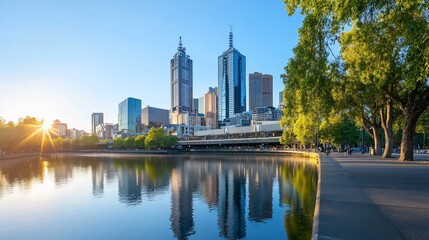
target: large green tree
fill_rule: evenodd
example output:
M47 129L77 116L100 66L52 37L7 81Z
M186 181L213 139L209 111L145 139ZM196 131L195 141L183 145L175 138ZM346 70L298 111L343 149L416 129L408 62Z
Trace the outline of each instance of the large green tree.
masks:
M315 134L323 118L327 116L331 110L333 101L331 91L336 73L336 64L329 64L326 37L327 22L326 19L314 14L309 14L303 22L303 26L299 30L299 40L298 44L293 50L295 55L288 63L285 69L286 73L282 77L285 85L284 94L284 99L285 104L283 118L281 122L282 126L285 130L281 140L283 144L288 144L295 137L303 144L314 141Z
M366 49L365 54L360 58L365 59L365 67L374 70L369 72L377 84L377 89L381 90L380 94L399 106L404 116L404 123L402 136L400 161L413 160L413 139L417 120L429 103L429 88L428 84L429 70L429 11L429 0L410 0L396 1L392 0L382 1L376 0L346 1L284 0L289 14L293 14L296 9L300 9L306 20L318 17L329 24L324 25L330 30L324 32L326 38L337 39L342 33L350 31L369 33L369 37L373 42L373 46ZM391 120L388 115L392 109L383 109L390 106L385 105L380 114L385 114L382 123L385 133L391 126ZM386 132L388 139L390 133ZM385 104L389 104L388 100Z
M152 149L169 148L173 146L173 145L177 143L177 137L175 136L167 135L164 129L162 128L158 128L152 127L147 135L145 139L145 147L148 149Z

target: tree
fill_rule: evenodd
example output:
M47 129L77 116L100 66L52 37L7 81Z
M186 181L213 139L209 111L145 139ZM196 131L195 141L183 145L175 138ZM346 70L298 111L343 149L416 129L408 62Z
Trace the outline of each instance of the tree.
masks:
M164 146L164 140L166 135L164 129L160 128L151 128L149 131L148 135L146 137L145 141L145 145L147 149L158 149Z
M116 149L123 149L125 146L124 140L120 138L115 138L113 141L113 148Z
M72 139L70 138L65 138L62 143L62 149L70 149L72 146Z
M419 133L423 134L422 138L421 139L421 146L424 148L422 149L426 149L427 142L426 139L427 139L426 134L429 133L429 109L426 109L419 118L417 124L416 128L416 132Z
M82 147L84 149L92 149L96 148L98 141L98 136L94 134L90 136L81 136L79 139L80 147Z
M172 146L177 143L177 137L173 136L168 136L163 128L156 128L152 127L149 132L145 139L145 146L147 149L151 149L168 148Z
M389 76L381 72L377 63L385 61L386 55L379 55L371 54L377 49L389 47L385 43L384 34L373 23L358 23L353 25L351 30L342 34L340 38L342 57L347 75L345 78L347 85L352 86L353 92L347 91L343 98L351 99L356 103L353 108L358 110L358 115L362 115L362 121L363 125L367 130L371 129L375 144L375 154L381 154L380 134L380 128L384 129L385 149L384 147L383 158L391 157L393 140L393 127L394 106L392 101L386 94L382 94L385 88L393 88L393 85L386 86L386 80Z
M165 138L165 146L163 147L168 148L169 148L177 144L178 140L177 136L170 135L166 135Z
M336 1L332 0L321 2L313 0L284 0L289 14L293 14L298 7L305 16L305 21L315 17L326 20L328 31L323 32L328 37L337 38L340 33L346 32L347 27L352 21L355 27L351 31L368 32L373 44L365 50L366 54L362 56L366 67L374 71L367 71L372 74L382 94L399 106L404 116L404 123L401 144L400 161L413 160L413 139L417 121L419 117L429 104L429 88L428 84L429 72L429 30L428 26L429 20L429 1L415 1L411 0L399 1L392 0L384 1ZM385 117L384 128L388 129L391 125ZM378 61L371 61L375 56Z
M135 144L135 148L142 149L146 148L145 147L145 140L146 136L144 135L139 135L137 137L136 135L134 142Z
M124 140L124 146L125 148L130 149L134 148L135 144L135 138L132 136L127 136Z
M354 146L359 142L360 138L360 130L353 121L345 116L332 115L331 117L324 120L321 125L319 132L320 139L325 142L329 142L336 146L347 146L345 145Z
M303 22L303 26L299 30L299 41L297 46L293 49L294 57L290 59L285 69L286 73L282 77L285 85L284 92L284 100L285 104L283 117L281 122L282 126L285 130L281 139L282 143L289 143L294 136L303 144L314 141L314 132L318 129L323 118L329 114L333 106L333 100L331 92L337 72L337 64L329 64L326 42L326 28L328 24L326 18L322 18L314 14L309 14Z

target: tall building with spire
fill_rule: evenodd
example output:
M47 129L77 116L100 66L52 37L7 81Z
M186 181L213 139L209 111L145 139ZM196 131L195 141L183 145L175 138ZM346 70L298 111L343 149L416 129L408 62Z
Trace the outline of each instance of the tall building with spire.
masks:
M219 126L225 125L223 123L236 114L246 111L246 57L233 47L233 34L231 29L229 36L229 47L222 55L218 57L218 118Z
M190 115L192 111L193 101L193 63L189 55L186 54L186 48L182 46L182 41L180 36L179 45L177 49L177 53L173 57L170 64L171 86L171 109L170 122L173 124L189 124Z

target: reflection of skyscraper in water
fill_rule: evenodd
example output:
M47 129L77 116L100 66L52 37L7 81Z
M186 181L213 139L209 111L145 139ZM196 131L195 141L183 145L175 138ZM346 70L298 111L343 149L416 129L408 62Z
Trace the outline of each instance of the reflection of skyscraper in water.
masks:
M56 161L55 164L54 172L55 174L55 181L56 185L61 185L68 182L73 176L73 165L71 161Z
M258 162L254 167L250 168L249 173L249 216L250 220L259 221L263 221L267 219L271 219L273 211L272 199L273 187L273 179L275 175L275 169L271 166L269 166L263 162Z
M117 171L118 171L118 179L119 197L119 201L125 203L129 205L138 205L141 201L141 172L138 172L134 167L120 166Z
M113 163L113 158L110 158L106 160L106 165L105 169L106 175L106 179L107 183L113 182L116 176L116 170Z
M218 173L220 164L218 163L220 162L214 162L216 163L210 162L211 163L206 162L207 166L207 171L204 175L204 193L205 199L208 205L210 206L214 206L218 203L219 175Z
M102 197L104 193L104 179L105 165L103 161L99 161L97 165L93 166L91 166L92 174L93 194L94 197Z
M219 184L218 211L218 223L220 231L220 235L229 239L236 239L245 237L246 233L245 230L246 226L245 221L245 209L246 191L245 187L246 181L242 165L234 164L234 169L228 168L232 164L222 164L222 170L220 171Z
M172 171L171 176L171 209L171 227L173 231L175 237L179 239L184 239L188 236L194 233L193 227L194 227L193 213L192 192L192 186L188 183L192 182L188 177L184 170L179 168L177 168Z

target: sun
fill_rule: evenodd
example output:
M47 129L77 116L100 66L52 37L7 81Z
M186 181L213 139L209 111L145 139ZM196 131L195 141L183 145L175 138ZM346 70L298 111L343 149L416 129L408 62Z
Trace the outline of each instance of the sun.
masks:
M51 127L51 125L49 124L50 123L44 122L42 126L42 128L44 131L48 131Z

